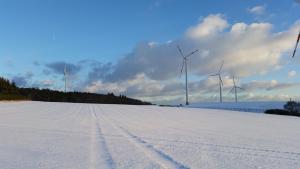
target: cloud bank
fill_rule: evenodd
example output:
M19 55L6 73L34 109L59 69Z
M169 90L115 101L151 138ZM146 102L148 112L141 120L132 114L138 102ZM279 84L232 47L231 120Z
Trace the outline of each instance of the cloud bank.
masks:
M290 51L294 44L294 39L300 26L299 22L292 26L287 31L272 33L272 24L268 23L253 23L249 24L243 23L235 23L230 26L226 19L220 14L210 15L202 20L198 25L190 27L182 38L168 43L148 43L144 42L137 45L133 51L119 61L115 66L116 69L110 74L105 77L105 81L117 81L131 79L137 75L143 73L152 80L167 80L178 77L178 72L180 68L181 58L176 48L179 44L186 53L195 49L200 49L200 54L195 55L190 58L190 71L198 76L204 76L215 71L223 59L225 61L224 68L224 72L233 72L238 76L243 77L265 73L281 65L280 60L284 53Z
M234 75L240 79L268 73L279 69L285 64L284 59L291 51L294 46L294 41L300 27L300 22L296 22L286 30L279 32L273 32L273 24L265 22L243 23L245 22L230 23L223 14L211 14L204 18L197 24L186 29L181 38L162 43L150 41L138 43L134 49L114 64L108 63L102 63L91 60L81 61L76 64L61 62L55 62L46 64L44 73L62 75L65 63L72 75L78 75L83 69L83 64L88 65L87 75L80 77L81 81L76 88L83 91L102 93L111 92L118 94L124 94L133 97L141 98L150 101L182 101L184 92L184 85L179 78L180 69L182 62L182 58L177 49L178 44L186 54L198 48L200 52L190 57L188 62L190 79L189 88L191 95L191 99L195 101L208 98L212 96L214 92L218 93L218 79L207 76L217 71L222 61L225 62L222 72L224 76L224 90L232 88L232 81L230 77ZM284 89L294 87L294 85L277 82L252 82L246 84L242 84L244 88L251 90L263 88L266 90ZM251 11L262 12L260 8L251 8ZM46 85L52 84L49 80Z

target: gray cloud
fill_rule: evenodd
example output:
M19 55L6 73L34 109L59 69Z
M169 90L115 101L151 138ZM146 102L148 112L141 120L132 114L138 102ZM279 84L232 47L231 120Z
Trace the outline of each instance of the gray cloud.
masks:
M13 76L11 80L18 86L21 87L27 87L25 86L29 85L29 82L33 76L34 75L30 72L28 72L24 75L20 74Z
M28 83L26 78L22 76L14 76L12 79L12 80L17 86L22 87L26 86Z
M38 61L34 61L33 64L33 65L38 66L40 66L40 63Z
M48 75L52 73L57 74L63 74L64 72L64 68L66 64L67 70L67 71L69 74L70 75L74 75L78 73L81 69L81 66L79 65L74 64L70 63L62 62L51 62L53 63L49 63L45 65L46 67L47 68L43 70L44 74Z
M275 80L270 80L272 81L253 81L246 84L242 84L242 87L248 90L248 91L252 91L263 90L267 91L282 90L300 86L300 83L291 83L279 82Z
M113 67L111 63L107 63L105 64L95 61L90 63L91 70L89 71L87 81L88 83L99 80L100 79L105 79L108 75L112 71Z
M46 80L35 81L32 85L33 87L42 88L53 88L55 83L55 81L50 79L46 79Z
M164 44L158 45L150 43L143 42L138 44L136 48L129 54L125 57L120 60L115 67L116 68L111 74L107 76L107 81L116 81L130 79L134 78L137 74L141 73L145 73L150 79L161 80L165 80L171 77L178 75L180 63L181 59L176 51L176 44Z

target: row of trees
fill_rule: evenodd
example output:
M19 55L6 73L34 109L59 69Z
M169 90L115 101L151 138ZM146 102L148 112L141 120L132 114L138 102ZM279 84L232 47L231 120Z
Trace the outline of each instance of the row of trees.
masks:
M289 101L284 105L284 109L274 109L266 110L265 113L268 114L286 115L291 116L299 116L300 118L300 103L298 103L294 101L291 100Z
M148 105L152 103L142 101L135 99L129 98L123 95L116 96L112 93L104 94L99 94L83 92L64 92L47 89L27 88L19 88L12 82L6 79L0 77L0 100L27 100L40 101L57 102L61 102L84 103L93 103L116 104L120 104L143 105Z
M18 87L13 83L12 83L8 80L4 78L0 77L0 100L23 100L27 98L25 97L21 95L20 95Z

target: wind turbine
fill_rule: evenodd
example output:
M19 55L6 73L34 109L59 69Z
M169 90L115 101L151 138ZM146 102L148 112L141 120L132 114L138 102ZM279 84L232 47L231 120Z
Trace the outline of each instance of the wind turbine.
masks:
M238 86L236 86L235 78L233 75L233 87L230 91L229 93L233 91L234 91L235 95L235 101L237 104L238 100L237 93L237 89L246 90Z
M222 90L223 82L221 76L221 72L224 62L223 60L222 63L219 69L218 73L210 75L213 76L218 76L219 78L219 84L220 98L220 102L222 103L223 102L222 97Z
M292 57L293 58L294 58L298 45L298 44L300 40L300 30L298 36L295 47Z
M64 70L64 78L65 86L65 90L64 90L66 94L67 90L67 68L65 63Z
M181 56L183 57L183 60L181 69L180 78L183 72L184 67L185 69L185 82L186 98L186 105L189 105L188 96L188 80L187 67L188 57L194 54L199 51L198 49L192 52L185 56L183 53L183 52L179 46L179 44L177 47Z

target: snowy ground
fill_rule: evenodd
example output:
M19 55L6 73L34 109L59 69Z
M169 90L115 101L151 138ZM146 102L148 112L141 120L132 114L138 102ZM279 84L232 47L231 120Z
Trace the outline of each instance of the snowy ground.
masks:
M21 168L26 169L85 169L142 168L157 168L234 169L258 168L281 169L292 169L300 168L300 117L292 117L221 110L148 106L108 105L29 102L18 102L14 103L0 103L0 169L7 169Z
M202 103L196 103L189 105L189 107L196 108L201 108L216 109L231 110L236 111L253 112L262 113L266 110L271 109L283 109L284 104L286 104L286 102L237 102L239 103L231 102L225 102L221 103L217 102L204 102Z

